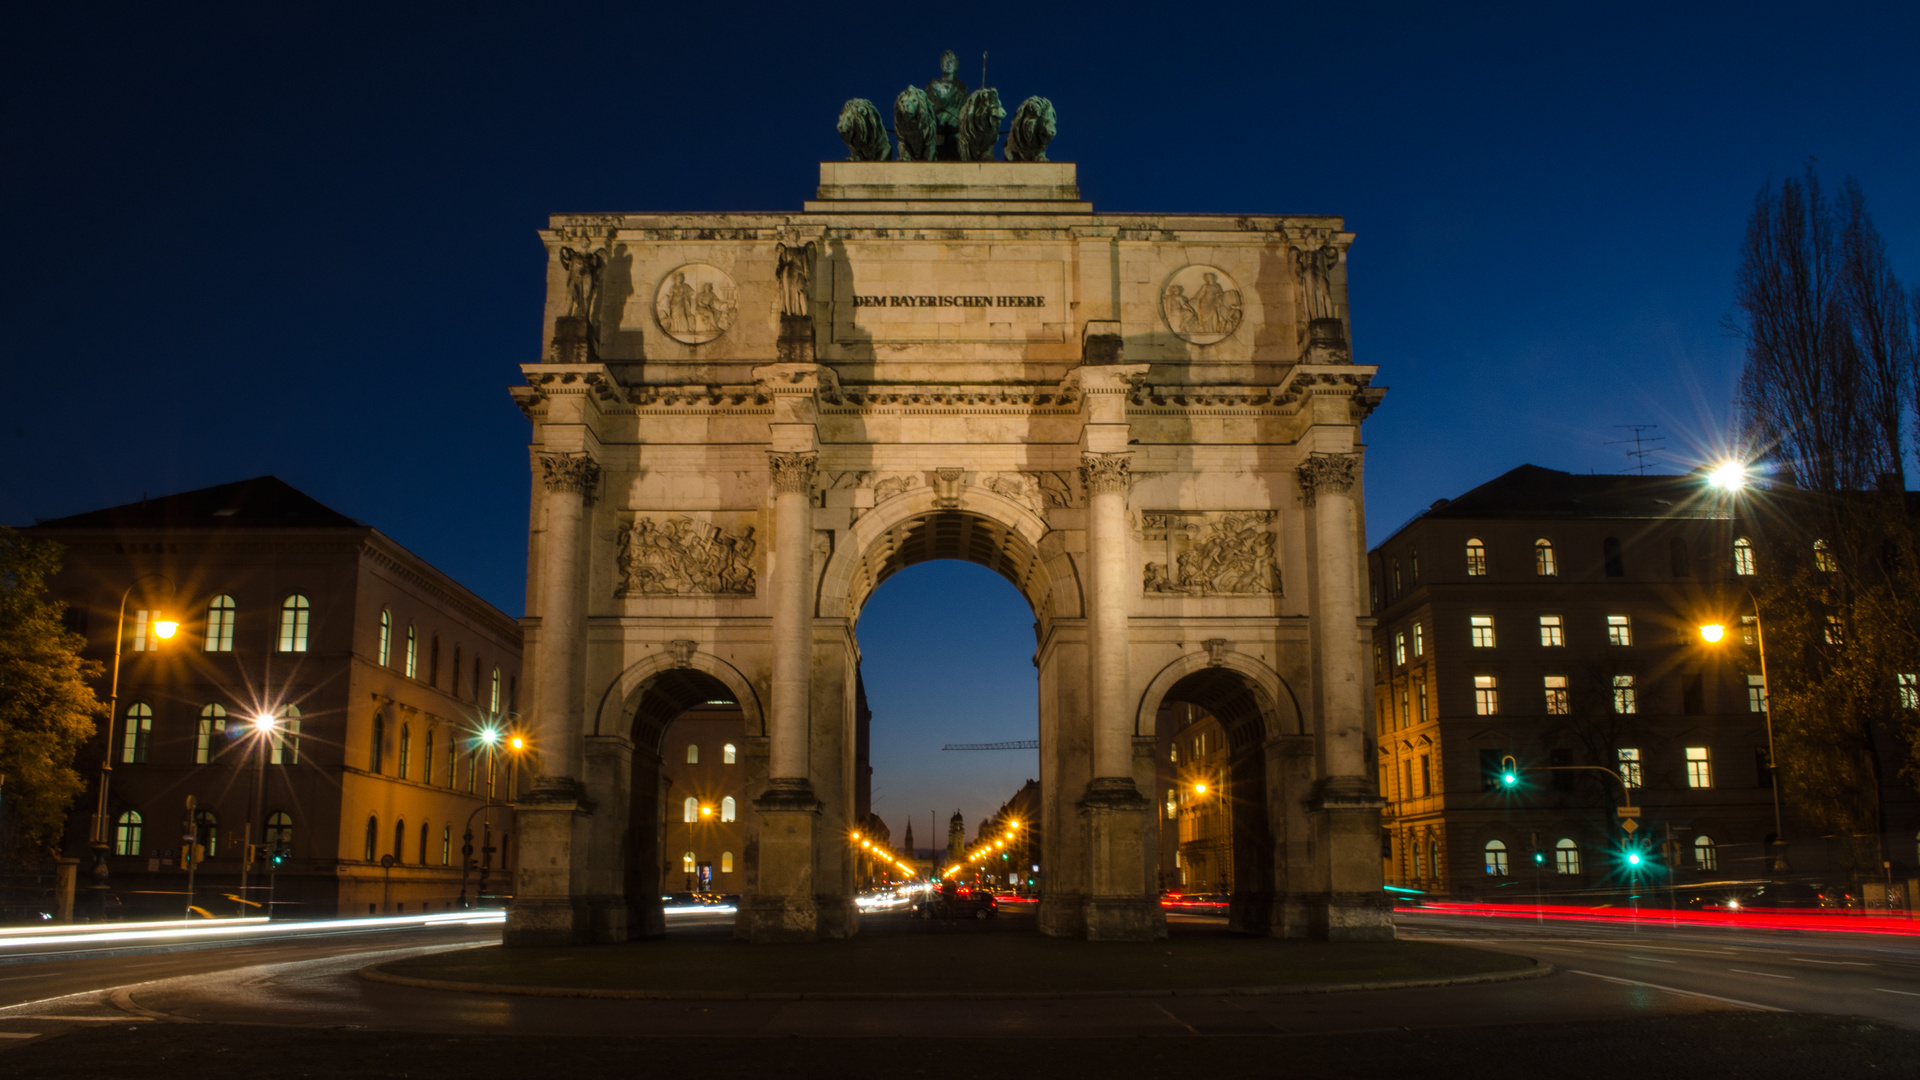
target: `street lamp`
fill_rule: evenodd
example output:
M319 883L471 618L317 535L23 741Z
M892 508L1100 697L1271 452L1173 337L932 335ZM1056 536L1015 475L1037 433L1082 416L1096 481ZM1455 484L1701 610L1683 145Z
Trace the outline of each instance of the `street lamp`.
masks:
M253 862L255 848L252 839L252 828L261 815L264 802L264 767L268 750L276 736L277 718L270 712L261 712L251 718L250 723L254 731L254 744L252 751L255 768L255 782L250 793L248 818L243 831L242 863L238 895L241 916L246 916L248 878ZM269 901L267 916L271 917L271 905Z
M1771 717L1770 686L1766 668L1763 621L1760 615L1758 601L1750 589L1745 589L1754 607L1754 626L1760 673L1760 709L1767 733L1768 771L1775 820L1774 845L1771 861L1772 870L1777 880L1789 870L1784 829L1773 725ZM1723 624L1711 623L1698 627L1702 640L1709 644L1717 644L1724 640L1726 628Z
M109 797L115 724L118 717L118 687L125 631L125 611L132 591L144 581L155 579L165 582L169 595L177 591L174 582L164 575L154 573L139 576L124 590L119 603L110 683L109 712L99 785L98 798L91 839L95 860L90 872L95 919L104 920L107 909L109 870L107 860L110 848L107 836L109 817ZM177 633L179 623L155 611L148 619L147 629L159 640L171 639Z
M691 894L695 893L695 875L697 871L697 856L693 860L687 861L685 866L687 878L687 891ZM687 821L688 855L694 854L693 833L694 818L689 818ZM700 805L697 817L703 821L713 813L712 806Z

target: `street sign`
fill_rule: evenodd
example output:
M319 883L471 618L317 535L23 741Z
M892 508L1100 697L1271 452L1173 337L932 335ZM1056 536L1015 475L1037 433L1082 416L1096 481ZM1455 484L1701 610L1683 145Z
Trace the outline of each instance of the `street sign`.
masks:
M1636 831L1638 827L1636 819L1630 818L1625 818L1621 823L1622 829L1630 835Z
M1617 816L1621 818L1634 818L1641 815L1641 811L1639 807L1625 806L1617 807Z

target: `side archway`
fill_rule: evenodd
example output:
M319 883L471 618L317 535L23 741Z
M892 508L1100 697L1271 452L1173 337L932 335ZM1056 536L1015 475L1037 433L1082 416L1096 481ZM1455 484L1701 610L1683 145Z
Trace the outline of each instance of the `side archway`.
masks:
M667 724L692 704L707 700L704 696L695 701L693 695L711 693L710 680L719 682L742 710L749 737L765 736L765 719L759 693L750 679L734 665L716 655L697 649L674 648L693 644L675 641L629 666L607 686L599 699L588 734L594 736L614 735L634 738L636 745L658 750L657 740ZM655 723L652 743L642 743L637 726L643 716Z
M1312 735L1292 687L1273 669L1257 657L1227 649L1214 652L1185 653L1161 669L1149 683L1136 707L1135 737L1154 737L1157 712L1175 687L1180 686L1180 700L1200 706L1218 718L1234 735L1235 745L1255 745L1275 737Z

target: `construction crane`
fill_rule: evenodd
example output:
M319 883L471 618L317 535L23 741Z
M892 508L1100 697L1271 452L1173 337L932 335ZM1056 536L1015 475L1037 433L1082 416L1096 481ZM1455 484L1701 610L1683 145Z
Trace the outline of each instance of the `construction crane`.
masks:
M1004 750L1037 749L1039 745L1038 740L1016 740L1004 742L948 744L942 746L942 751Z

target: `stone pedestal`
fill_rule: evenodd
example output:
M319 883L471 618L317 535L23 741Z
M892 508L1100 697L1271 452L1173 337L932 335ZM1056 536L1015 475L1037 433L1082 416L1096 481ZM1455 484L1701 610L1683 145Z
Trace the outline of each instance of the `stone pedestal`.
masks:
M777 362L812 364L815 360L815 342L813 318L809 315L781 315L776 347Z
M1094 779L1079 810L1087 818L1090 836L1090 890L1084 902L1085 937L1097 941L1148 941L1166 938L1164 913L1153 890L1147 886L1156 869L1151 861L1154 849L1145 842L1148 832L1156 826L1154 804L1137 790L1130 777Z
M594 327L586 318L575 316L559 316L554 321L554 330L547 362L558 364L589 364L599 362Z
M820 936L819 906L814 893L815 838L822 807L805 782L775 779L752 804L760 819L757 843L757 887L743 915L743 938L756 943L815 940Z
M510 947L579 945L594 941L585 876L584 857L587 853L592 809L577 793L544 790L524 798L515 808L515 831L519 848L513 901L510 905L502 943Z
M1309 325L1308 347L1305 362L1315 364L1351 363L1351 354L1346 338L1344 322L1337 318L1313 319Z

